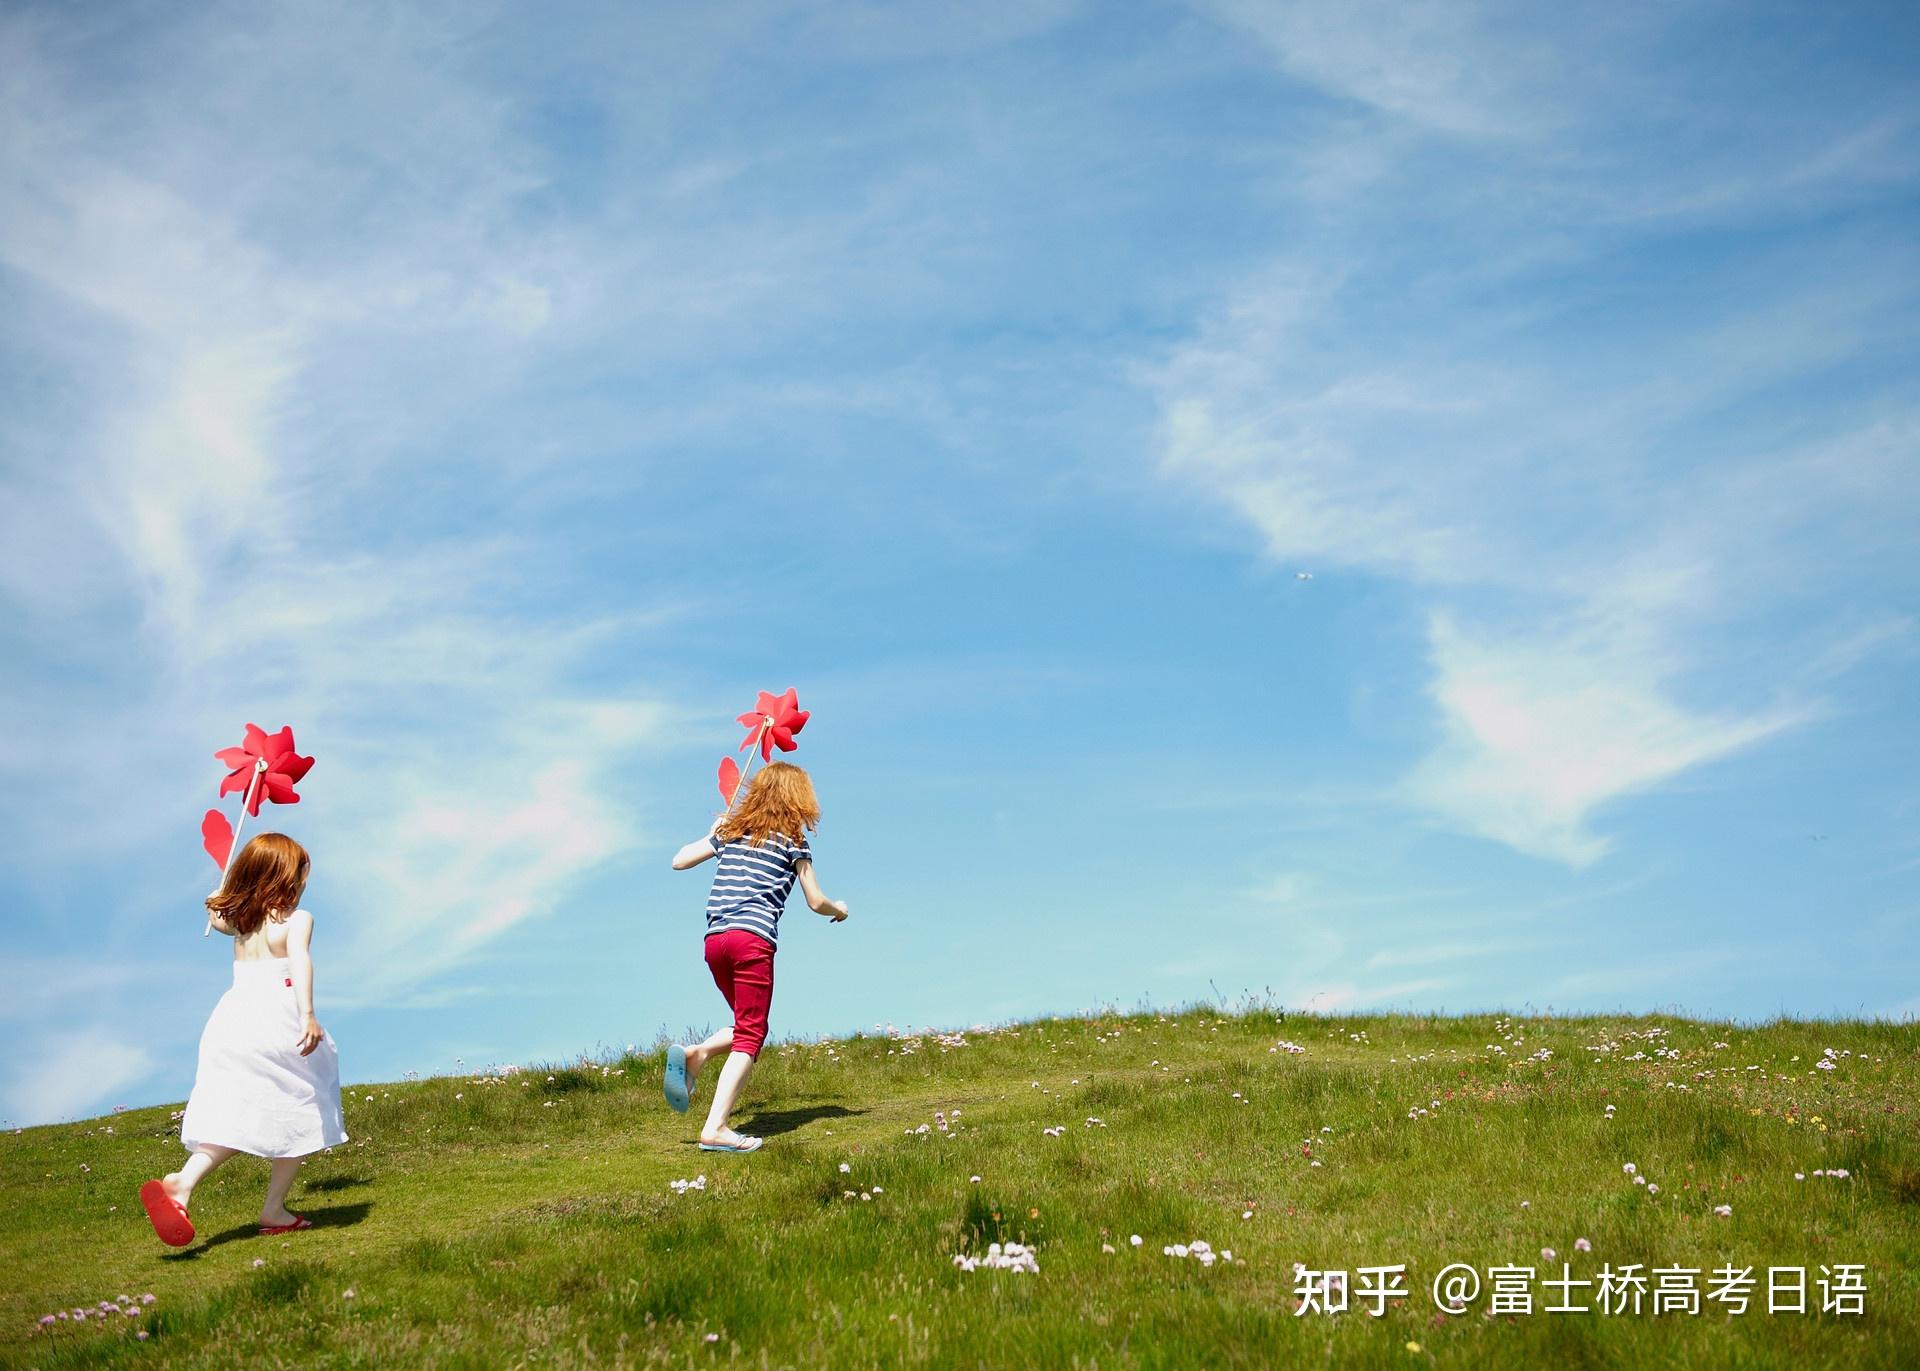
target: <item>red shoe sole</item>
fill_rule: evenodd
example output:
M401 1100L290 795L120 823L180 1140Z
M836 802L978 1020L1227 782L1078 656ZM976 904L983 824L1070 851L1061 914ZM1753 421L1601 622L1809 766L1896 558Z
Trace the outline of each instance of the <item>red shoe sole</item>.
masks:
M183 1247L195 1241L195 1230L186 1212L168 1193L160 1180L151 1180L141 1185L140 1198L155 1232L162 1242L172 1247Z

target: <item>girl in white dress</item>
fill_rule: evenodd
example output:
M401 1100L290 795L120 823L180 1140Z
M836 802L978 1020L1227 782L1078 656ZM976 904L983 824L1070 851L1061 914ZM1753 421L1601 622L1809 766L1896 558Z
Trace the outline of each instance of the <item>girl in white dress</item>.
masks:
M181 1139L191 1156L179 1171L143 1184L140 1197L158 1236L171 1246L185 1246L195 1238L187 1210L196 1183L239 1151L273 1160L260 1220L262 1235L308 1229L312 1222L285 1209L285 1198L306 1155L344 1142L336 1045L313 1013L312 916L298 906L310 872L309 854L285 834L265 833L251 839L231 863L221 889L206 901L215 929L234 937L234 982L216 1006L200 1041L196 1081L181 1123Z

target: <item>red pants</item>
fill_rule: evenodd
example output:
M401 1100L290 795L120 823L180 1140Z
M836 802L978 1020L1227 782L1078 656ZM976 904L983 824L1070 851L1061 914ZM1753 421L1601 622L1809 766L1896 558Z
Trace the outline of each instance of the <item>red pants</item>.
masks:
M755 934L742 929L732 929L709 935L705 940L705 958L715 981L735 1015L733 1049L756 1058L767 1036L773 981L774 946Z

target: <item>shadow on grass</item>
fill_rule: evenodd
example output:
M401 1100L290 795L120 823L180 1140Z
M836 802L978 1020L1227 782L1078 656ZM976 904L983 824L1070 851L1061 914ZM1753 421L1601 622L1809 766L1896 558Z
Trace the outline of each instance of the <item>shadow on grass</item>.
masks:
M172 1262L192 1261L208 1250L233 1241L260 1236L257 1221L230 1228L208 1237L185 1250L163 1254L160 1260ZM306 1217L311 1220L313 1230L356 1225L366 1218L372 1207L371 1203L358 1203L304 1211ZM297 1240L298 1234L285 1235Z
M865 1110L848 1108L837 1104L824 1104L795 1109L760 1112L735 1125L736 1131L747 1136L769 1137L795 1131L807 1124L822 1119L835 1119L864 1114Z
M304 1185L302 1189L310 1193L329 1193L372 1184L371 1180L365 1176L342 1175L323 1178Z

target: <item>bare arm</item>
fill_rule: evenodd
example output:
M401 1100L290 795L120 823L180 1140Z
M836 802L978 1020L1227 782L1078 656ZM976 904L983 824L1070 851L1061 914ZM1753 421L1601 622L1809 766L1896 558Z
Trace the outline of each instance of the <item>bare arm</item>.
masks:
M715 856L711 840L721 821L717 816L705 837L685 844L675 855L671 864L673 870L684 870L689 869Z
M302 1056L311 1054L323 1039L324 1033L313 1012L313 966L310 953L310 945L314 924L312 916L303 910L298 910L289 918L288 941L288 956L298 1010L303 1020L303 1032L298 1044Z
M809 908L835 922L844 921L848 916L848 908L845 902L832 900L825 895L817 880L812 861L808 859L800 862L796 868L798 880Z

